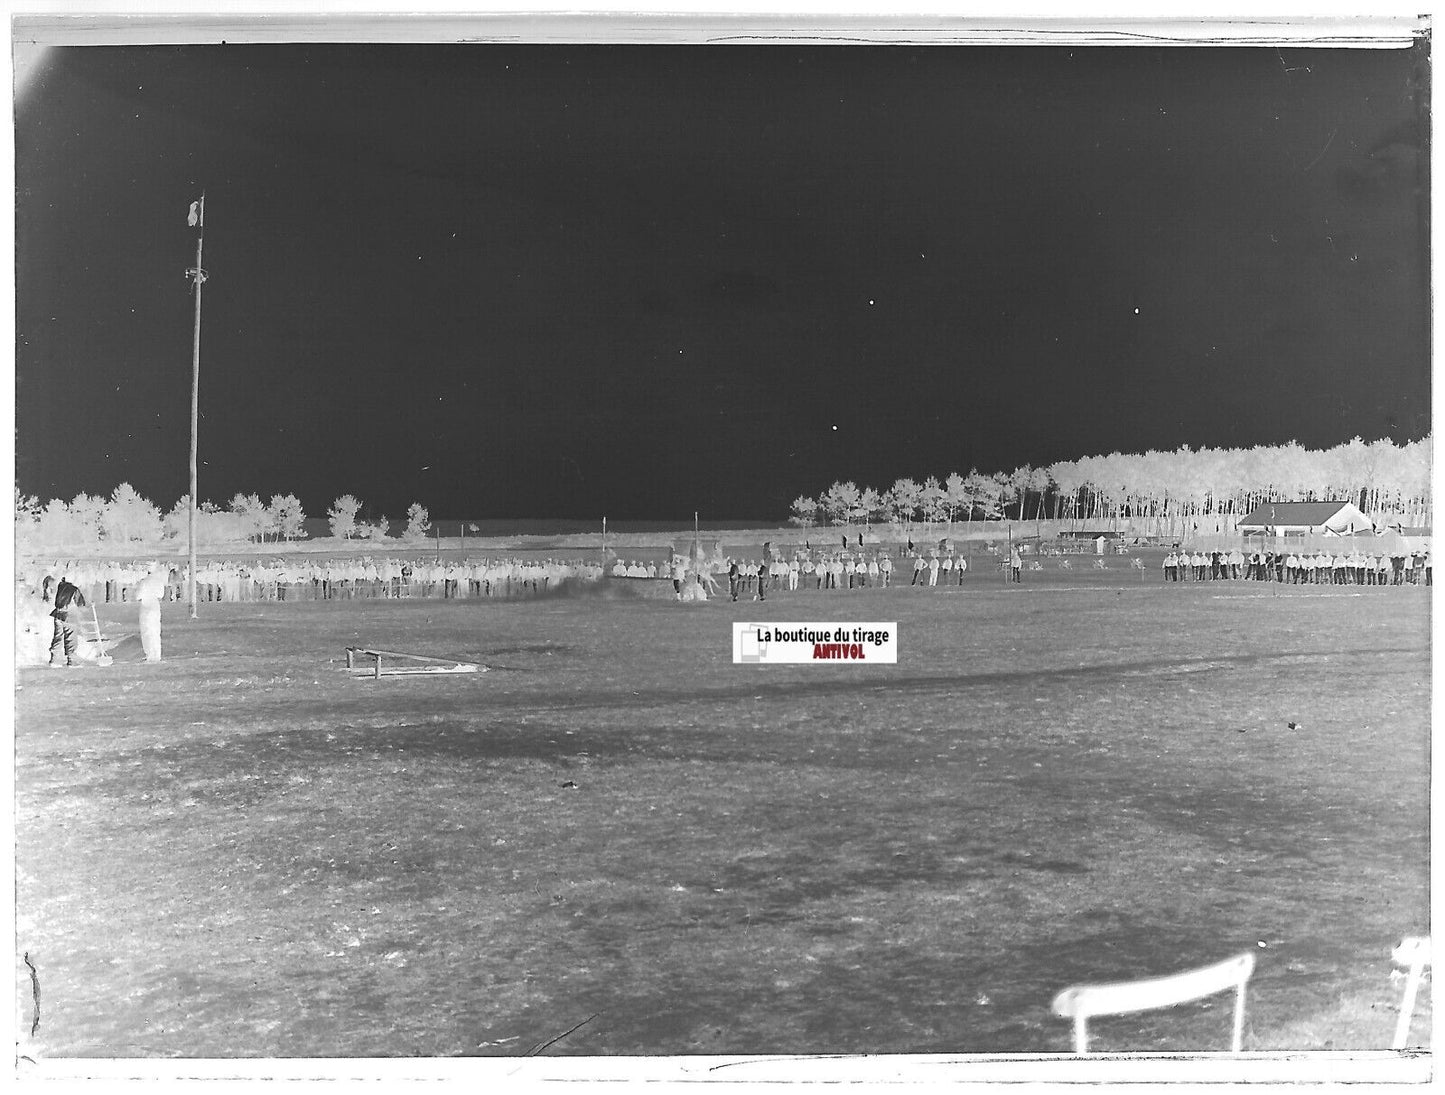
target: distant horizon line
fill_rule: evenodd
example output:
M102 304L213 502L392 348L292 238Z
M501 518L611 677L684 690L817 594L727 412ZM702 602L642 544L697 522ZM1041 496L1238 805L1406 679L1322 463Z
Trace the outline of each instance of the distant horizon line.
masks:
M569 516L547 517L530 516L456 517L451 516L437 517L429 515L429 522L490 524L505 523L567 523L596 525L599 529L604 519L600 517L575 517ZM772 519L742 518L698 518L699 526L710 524L718 525L771 526ZM646 523L664 523L672 526L674 519L669 517L621 517L606 519L609 524ZM326 516L314 517L307 516L307 520L328 520ZM692 518L679 518L676 520L691 525ZM783 516L782 520L785 524L789 518ZM380 516L392 516L383 512Z

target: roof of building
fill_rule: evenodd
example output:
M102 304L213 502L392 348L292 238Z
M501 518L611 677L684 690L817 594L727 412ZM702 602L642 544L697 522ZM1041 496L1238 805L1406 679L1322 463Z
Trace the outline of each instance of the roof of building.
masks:
M1322 526L1346 507L1354 508L1351 503L1344 501L1322 502L1282 502L1266 503L1258 506L1238 522L1238 526Z

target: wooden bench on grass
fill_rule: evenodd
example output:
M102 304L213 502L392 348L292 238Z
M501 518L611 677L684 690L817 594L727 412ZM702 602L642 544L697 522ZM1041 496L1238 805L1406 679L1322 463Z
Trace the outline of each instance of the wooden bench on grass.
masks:
M479 664L422 655L352 646L346 648L347 670L354 672L368 673L374 680L385 676L407 676L481 672L487 669ZM376 659L371 667L356 665L357 654ZM403 664L384 666L382 658L400 660Z
M1233 1053L1241 1052L1245 999L1245 986L1255 967L1255 955L1248 951L1222 962L1164 977L1123 982L1071 986L1060 992L1051 1003L1054 1015L1074 1019L1074 1052L1087 1054L1087 1020L1091 1017L1123 1014L1169 1007L1197 1000L1233 988L1236 992L1231 1047Z

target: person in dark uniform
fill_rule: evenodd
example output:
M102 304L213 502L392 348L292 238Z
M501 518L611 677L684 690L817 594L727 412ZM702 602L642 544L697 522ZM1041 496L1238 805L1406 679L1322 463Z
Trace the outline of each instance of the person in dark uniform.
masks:
M57 659L63 647L65 658L64 666L76 666L75 657L78 642L75 628L76 610L87 603L81 591L69 581L67 576L63 576L55 590L54 607L50 614L54 620L54 629L50 652L50 667L59 668L63 664Z
M757 573L758 577L758 587L757 598L760 602L765 601L766 588L769 576L769 561L765 554L759 565Z
M738 600L739 589L741 581L741 575L738 563L735 559L731 559L728 572L729 584L731 600L735 602Z

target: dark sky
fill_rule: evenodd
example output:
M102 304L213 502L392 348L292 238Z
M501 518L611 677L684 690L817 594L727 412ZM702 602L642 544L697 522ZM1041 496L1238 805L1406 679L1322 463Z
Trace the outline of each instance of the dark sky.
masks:
M791 500L843 478L884 489L896 479L1039 464L1117 450L1417 438L1429 431L1427 49L563 46L285 46L79 47L50 51L17 95L17 485L42 499L107 492L124 480L167 509L187 488L195 231L185 225L188 204L206 188L200 447L201 499L295 492L314 516L345 491L392 515L419 500L437 517L554 516L784 518Z

